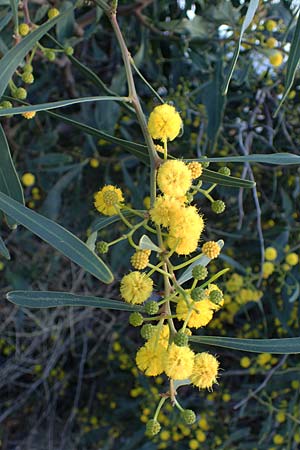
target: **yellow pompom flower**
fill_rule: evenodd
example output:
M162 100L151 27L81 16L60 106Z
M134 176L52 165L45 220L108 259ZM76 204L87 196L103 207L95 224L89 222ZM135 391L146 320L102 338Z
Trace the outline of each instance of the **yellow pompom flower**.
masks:
M153 139L158 139L164 142L168 140L172 141L178 136L182 128L182 121L179 114L176 110L175 107L167 104L156 106L150 115L148 123L148 129L150 134Z
M276 259L277 257L277 250L273 247L268 247L267 249L266 247L265 254L265 259L269 261L272 261Z
M294 266L298 264L299 260L299 258L297 254L293 252L294 253L289 253L286 257L285 259L287 263L291 266Z
M36 113L35 111L30 111L22 113L22 116L27 119L29 120L35 117Z
M280 445L284 443L284 438L283 436L279 434L275 434L275 437L274 435L273 440L274 444L279 445Z
M94 205L96 209L100 212L105 215L110 216L117 214L116 205L124 201L123 195L121 190L111 185L106 185L99 191L95 194L94 199Z
M148 376L155 376L159 375L163 373L164 367L164 363L166 356L167 352L165 347L159 343L154 342L156 341L149 340L143 347L139 349L136 355L136 363L138 368L142 371Z
M214 259L218 257L220 253L221 250L217 242L213 241L207 241L202 247L202 253L206 256L211 259Z
M266 45L267 47L272 49L272 48L276 47L278 43L276 39L273 37L269 37L266 42Z
M269 61L272 66L277 67L281 66L281 65L283 61L283 56L281 52L277 51L276 51L269 57Z
M31 173L25 173L22 177L21 179L22 183L25 187L29 187L34 185L35 183L35 176Z
M169 235L167 241L169 248L174 249L178 255L188 255L197 249L198 243L202 232L204 228L204 222L202 217L198 213L196 207L192 206L184 207L179 210L179 214L172 214L170 218Z
M168 160L160 166L158 172L157 177L157 181L159 189L165 194L171 197L175 197L179 198L184 196L191 186L192 182L192 176L191 172L183 161L179 160Z
M181 211L182 207L181 202L174 198L167 196L158 196L155 201L154 207L150 210L150 214L151 218L156 225L161 225L165 227L169 227L172 217L181 215Z
M208 389L212 388L212 385L217 382L218 371L219 367L219 363L217 359L212 355L206 352L201 353L196 355L194 359L194 364L192 373L189 378L193 384L201 389Z
M190 170L192 175L192 179L195 179L201 176L202 174L203 169L201 164L199 162L193 161L195 162L190 162L188 165L188 169Z
M273 31L275 29L277 25L276 21L270 19L270 20L267 21L265 25L267 30L269 31Z
M27 36L30 31L29 25L25 23L21 23L23 24L20 24L18 29L19 33L22 37Z
M147 277L147 275L138 271L134 271L122 277L120 288L121 295L124 300L128 303L136 304L140 304L147 300L151 294L153 289L153 282L151 278Z
M167 376L175 380L182 380L188 378L191 374L193 369L194 361L194 352L186 346L180 347L172 343L168 349L164 365L164 370Z
M211 305L215 306L210 301L206 299L196 302L190 300L189 306L183 296L180 296L178 302L176 306L176 312L178 320L185 320L189 315L189 319L187 325L191 328L199 328L205 326L212 320L214 311ZM190 308L193 308L191 314L190 312Z
M149 257L151 253L151 250L144 249L146 250L139 250L134 253L131 258L131 260L130 260L133 267L138 270L142 270L146 268L149 262Z
M251 361L249 357L245 356L246 357L242 357L240 361L240 363L241 367L246 368L247 368L251 365Z
M98 168L100 164L99 160L95 158L91 158L89 162L90 166L93 168Z
M274 272L275 268L273 263L268 261L263 264L263 278L266 279Z
M167 349L169 342L169 336L170 332L169 327L168 325L164 325L162 326L158 325L156 326L157 330L155 330L152 336L148 341L150 341L154 343L157 343L161 345L166 349Z
M51 19L59 15L60 13L58 9L56 8L51 8L49 9L47 14L49 19Z

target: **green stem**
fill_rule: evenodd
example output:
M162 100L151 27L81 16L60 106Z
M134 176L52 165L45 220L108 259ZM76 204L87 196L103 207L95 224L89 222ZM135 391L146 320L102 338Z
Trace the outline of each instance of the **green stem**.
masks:
M161 409L167 398L166 397L162 397L160 400L160 401L158 405L153 419L157 421L157 419Z
M188 265L189 265L196 261L202 256L204 255L201 253L199 254L187 261L176 266L173 266L173 270L176 271L185 267Z
M162 274L163 275L171 278L172 276L167 272L162 269L161 269L157 266L154 265L150 263L148 263L147 266L148 267L152 269L151 273L152 275L153 271L156 271Z

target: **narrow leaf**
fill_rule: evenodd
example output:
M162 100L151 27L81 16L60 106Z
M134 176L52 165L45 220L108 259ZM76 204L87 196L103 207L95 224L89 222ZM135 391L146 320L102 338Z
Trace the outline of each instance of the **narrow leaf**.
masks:
M211 162L226 162L241 163L245 162L262 163L278 165L290 165L294 164L299 165L300 163L300 156L295 154L287 153L276 153L272 154L253 154L245 156L234 156L222 157L204 158L206 157L190 160L188 161Z
M21 63L26 55L34 46L44 35L46 33L69 13L69 10L66 10L65 12L50 20L46 22L40 26L35 30L22 39L21 42L9 50L3 57L0 61L0 72L1 76L0 81L0 97L2 96L9 82L20 63Z
M113 280L113 276L110 270L98 256L88 248L88 246L70 232L58 224L31 210L0 192L0 210L11 217L17 222L21 224L43 240L91 274L105 283L111 283Z
M287 354L296 354L300 353L300 337L293 338L273 339L242 339L226 337L208 336L189 336L189 341L196 343L215 346L244 351L258 353Z
M158 246L154 244L150 238L146 235L144 235L140 238L139 245L139 246L141 249L150 250L157 252L161 252L162 251Z
M14 32L17 33L18 29L18 23L19 25L18 16L18 0L10 0L10 3L12 11L14 24Z
M207 169L203 169L203 172L201 176L201 179L208 182L215 183L226 186L230 187L243 188L253 188L255 185L255 183L249 180L245 180L238 178L221 174Z
M143 309L138 306L126 304L125 302L110 299L91 296L85 296L63 292L31 291L23 291L12 291L6 294L7 300L21 307L34 308L49 308L67 306L86 306L113 310L134 311L139 311Z
M231 78L235 68L239 54L243 35L245 31L251 23L254 17L257 8L259 4L259 0L250 0L248 8L242 25L238 42L234 52L228 72L228 73L223 86L223 95L226 95L227 93Z
M1 236L0 237L0 253L5 259L9 260L11 259L10 256L9 252Z
M300 14L298 18L289 53L286 70L285 85L281 100L275 112L274 117L276 117L282 105L286 99L292 87L299 64L300 60Z

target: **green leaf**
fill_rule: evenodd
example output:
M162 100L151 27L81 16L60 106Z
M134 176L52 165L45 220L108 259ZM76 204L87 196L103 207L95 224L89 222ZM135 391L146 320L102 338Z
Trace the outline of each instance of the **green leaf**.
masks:
M281 100L275 112L274 117L276 117L282 105L286 99L292 87L299 64L300 60L300 15L298 15L298 18L290 49L286 68L285 85Z
M247 162L252 163L262 163L278 165L290 165L294 164L299 165L300 163L300 156L295 154L287 153L275 153L273 154L253 154L245 156L234 156L222 157L204 158L206 157L191 160L189 161L210 162L219 162L226 163L224 162L241 163Z
M110 270L98 256L89 249L87 245L70 232L58 224L31 210L0 192L0 210L11 217L17 222L21 224L43 240L48 243L67 257L100 280L107 284L113 282L113 276Z
M112 224L121 220L121 218L118 214L113 216L105 217L102 216L96 219L95 220L91 225L91 232L98 231L99 231L107 227ZM121 213L127 218L137 217L134 214L128 211L125 211Z
M20 63L21 63L26 55L34 46L44 35L46 33L69 13L69 9L63 13L52 19L46 22L40 26L35 30L22 39L20 43L15 46L6 53L0 61L0 71L1 75L0 82L0 97L2 96L9 82Z
M258 353L287 354L296 354L300 353L300 337L293 338L273 339L240 339L227 337L207 336L189 336L189 341L196 343L221 347L243 351Z
M0 126L0 187L0 191L5 193L10 197L21 203L24 203L23 191L11 157L10 151L7 140L5 134L1 125ZM8 217L8 222L11 227L15 226L15 222Z
M139 241L139 246L141 249L150 250L160 253L162 251L158 246L154 244L150 238L146 235L142 235L142 236Z
M178 280L178 282L180 285L188 281L192 278L192 271L194 267L198 265L207 266L211 260L211 259L204 255L200 257L195 261L191 263L188 267L182 274ZM218 240L217 243L219 245L220 249L222 249L224 245L224 241L222 240Z
M87 102L102 101L125 101L126 97L98 96L93 97L87 97L75 99L71 99L60 101L53 102L34 105L17 107L13 108L6 108L0 109L0 116L23 114L25 112L30 112L35 111L33 112L45 111L58 108L66 107L71 105L83 103Z
M48 112L48 114L81 130L86 133L106 140L106 141L123 147L144 163L148 165L150 164L146 145L139 144L129 141L118 138L108 134L90 126L83 124L58 113Z
M253 188L255 185L255 183L249 180L243 180L239 178L234 177L221 174L207 169L203 169L203 172L201 176L201 179L208 182L215 183L226 186L230 187L243 188Z
M18 0L10 0L10 3L12 11L13 16L14 26L15 33L17 32L19 24L18 17Z
M254 17L257 8L259 4L259 0L250 0L248 8L242 25L238 42L234 52L228 72L223 87L222 91L223 95L226 95L227 93L231 78L236 65L240 50L241 43L242 41L243 35L245 31L251 23Z
M5 259L10 260L11 258L8 250L1 236L0 237L0 253Z
M91 296L83 296L64 292L30 291L23 291L12 291L6 294L7 300L21 307L34 308L49 308L65 306L86 306L113 310L134 311L141 311L142 307L127 304L124 302L110 299Z

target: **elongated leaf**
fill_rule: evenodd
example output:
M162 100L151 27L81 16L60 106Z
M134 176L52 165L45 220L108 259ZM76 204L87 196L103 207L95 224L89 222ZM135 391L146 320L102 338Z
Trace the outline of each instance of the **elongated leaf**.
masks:
M300 16L299 14L296 27L291 44L287 63L286 72L284 91L283 90L282 98L276 111L273 117L276 117L278 113L280 108L286 99L292 87L299 64L300 60Z
M251 23L254 17L257 8L259 4L259 0L250 0L246 15L245 16L241 29L239 39L233 55L229 69L223 87L223 95L226 95L227 93L231 78L236 65L237 60L240 52L240 48L243 36L243 35L245 31Z
M91 225L91 230L92 232L101 230L116 222L120 221L121 219L119 215L113 215L115 216L106 217L102 217L102 216L96 219L95 220ZM131 218L136 216L134 214L128 211L124 211L122 214L127 218Z
M10 151L6 137L1 125L0 126L0 191L5 193L5 194L21 203L24 203L24 199L22 187L18 178L11 156ZM8 222L10 226L14 226L16 222L8 218Z
M273 154L253 154L245 156L230 156L226 157L200 158L193 160L188 161L211 162L223 162L223 163L227 162L240 163L247 162L252 163L263 163L275 165L294 165L292 164L300 165L300 156L295 154L287 153L275 153Z
M98 279L106 283L113 282L113 276L110 270L98 256L89 249L87 245L67 230L58 224L31 210L0 192L0 210L11 217L17 222L21 224L43 240L48 243L81 267L85 270L93 275Z
M192 271L194 267L198 265L207 266L211 260L211 259L204 255L203 254L200 258L190 264L188 267L182 274L178 280L178 282L180 285L184 283L192 278ZM222 240L218 240L217 243L219 245L220 249L222 249L224 245L224 241Z
M189 336L189 341L196 343L215 346L228 348L243 351L258 353L264 353L264 352L276 354L293 354L300 353L300 337L293 338L273 339L242 339L226 337L208 336Z
M21 307L36 308L49 308L67 306L86 306L113 310L134 311L139 311L143 309L138 306L126 304L125 302L110 299L91 296L85 296L63 292L43 291L12 291L6 294L7 300Z
M147 165L151 164L150 163L146 145L139 144L129 141L118 138L108 134L90 126L83 124L58 113L48 112L48 114L54 117L79 129L88 134L104 139L108 142L118 145L126 149L136 157Z
M243 188L253 188L255 185L255 183L249 180L245 180L230 176L227 176L207 169L203 169L203 172L201 176L201 179L208 182L214 183L218 183L218 184L230 187Z
M66 107L71 105L83 103L87 102L102 101L125 101L126 99L125 97L99 96L93 97L87 97L75 99L71 99L60 101L53 102L34 105L26 106L20 106L20 107L0 109L0 116L23 114L25 112L30 112L35 111L33 112L45 111L58 108Z
M10 0L10 3L12 11L13 16L14 26L15 33L17 32L18 28L18 22L19 24L18 17L18 0Z
M139 246L141 249L150 250L157 252L161 252L162 250L155 244L152 241L147 235L143 235L140 239L139 244Z
M10 255L8 250L1 236L0 237L0 253L5 259L10 260Z
M26 55L33 47L48 31L68 14L70 10L66 10L65 12L50 20L46 22L40 26L35 30L22 39L21 42L7 52L0 61L0 97L2 96L7 86L15 71Z

